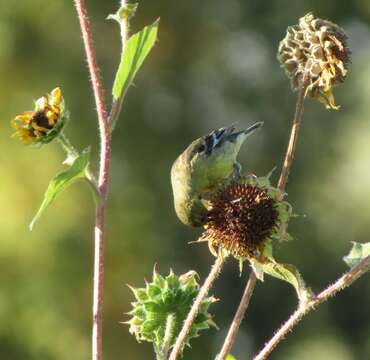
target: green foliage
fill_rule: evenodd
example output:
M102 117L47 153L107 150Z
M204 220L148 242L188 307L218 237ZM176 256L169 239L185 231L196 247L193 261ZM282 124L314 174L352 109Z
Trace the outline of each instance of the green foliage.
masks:
M272 253L272 246L271 242L266 243L263 252L264 261L259 261L255 259L251 261L252 268L255 273L257 278L262 281L264 280L264 275L265 273L280 280L287 282L292 285L295 289L297 293L298 297L301 302L306 302L313 296L311 289L307 287L303 278L298 269L294 265L288 264L283 264L278 262L273 258Z
M291 284L295 289L297 293L299 300L303 302L308 301L312 297L312 293L310 289L306 287L305 283L298 269L294 265L288 264L283 264L273 261L269 261L262 265L264 272L276 278L287 282Z
M152 24L145 27L139 32L131 36L128 40L123 52L121 60L115 79L112 91L114 100L117 100L124 96L127 89L133 81L136 74L142 65L145 59L156 42L159 23L159 18Z
M86 149L76 158L71 166L67 170L62 172L58 174L51 180L47 189L44 195L43 201L39 209L30 224L30 230L32 230L36 222L41 216L44 212L54 200L56 196L70 185L76 180L85 176L85 171L89 164L90 150Z
M226 360L236 360L236 359L233 355L229 354L228 354L226 358Z
M145 288L136 288L130 287L134 294L136 301L132 303L133 309L128 313L133 317L125 323L130 324L130 333L135 335L137 341L145 341L152 342L157 353L162 348L168 319L170 315L172 319L171 338L167 348L171 348L182 327L184 321L199 291L199 286L196 280L197 275L193 270L180 276L176 276L171 270L168 276L164 278L154 270L153 275L153 279L151 283L147 283ZM208 312L208 308L216 300L212 297L208 297L204 301L200 308L200 312L192 326L185 343L190 347L190 340L195 337L199 336L200 331L208 328L213 325L212 317Z
M355 267L357 265L363 260L367 257L370 256L370 242L366 243L363 243L353 242L353 245L348 255L343 258L344 262L351 268Z

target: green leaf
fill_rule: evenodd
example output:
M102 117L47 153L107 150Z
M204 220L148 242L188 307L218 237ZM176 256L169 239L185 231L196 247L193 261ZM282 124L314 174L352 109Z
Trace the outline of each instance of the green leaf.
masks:
M343 258L344 262L351 268L352 268L357 265L364 259L369 256L370 256L370 242L366 243L363 243L353 242L353 245L348 255Z
M305 283L300 273L296 267L292 265L288 264L282 264L274 261L270 258L267 262L262 264L263 271L271 276L287 282L294 286L297 293L298 297L301 302L307 302L312 296L312 291L306 287Z
M139 32L131 36L128 40L122 56L121 60L115 79L112 91L114 100L116 101L122 96L124 96L125 92L132 82L136 74L140 68L143 62L156 42L159 22L159 18L152 24L145 27Z
M57 195L70 185L76 180L85 176L85 171L89 164L90 149L85 149L75 160L71 166L67 170L62 172L58 174L51 180L45 193L43 201L40 207L29 226L31 231L36 223L43 213L49 206L53 202Z
M226 360L236 360L236 359L233 355L229 354L228 354L226 358Z

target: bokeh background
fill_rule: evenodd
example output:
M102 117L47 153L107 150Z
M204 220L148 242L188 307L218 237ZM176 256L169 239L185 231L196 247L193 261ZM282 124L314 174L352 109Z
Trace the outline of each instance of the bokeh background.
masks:
M213 260L206 245L188 245L200 232L181 225L174 214L169 178L170 165L190 141L218 127L236 123L242 128L256 121L265 121L264 128L251 138L240 154L240 161L248 171L263 175L282 163L295 102L288 81L276 60L276 50L287 26L297 23L298 18L312 10L316 16L330 19L346 29L353 54L349 76L346 82L335 90L336 101L343 106L339 112L328 111L319 103L308 99L295 162L288 186L289 199L300 216L292 221L290 230L296 241L281 245L276 254L277 259L297 265L307 282L316 292L335 280L346 268L341 258L349 251L351 241L369 242L370 218L370 2L366 0L341 1L329 0L288 1L222 0L155 1L143 0L132 23L132 33L161 16L159 40L129 92L114 137L113 155L107 225L104 313L104 359L152 359L151 344L138 344L123 324L133 298L126 284L141 286L145 278L149 279L155 262L164 275L172 268L179 274L194 268L204 280ZM84 183L76 183L57 200L30 233L28 225L40 202L49 179L62 168L63 151L53 143L38 150L25 147L11 137L9 121L13 116L32 107L32 101L56 86L61 86L72 116L66 132L75 145L81 149L91 144L93 151L93 168L97 166L97 124L78 23L72 1L21 0L11 1L0 0L0 198L0 358L6 360L65 360L90 358L90 343L93 243L93 202ZM365 277L307 317L270 357L275 360L305 359L348 360L370 359L370 295L369 276ZM249 359L296 307L295 291L288 285L268 277L256 289L233 351L237 359ZM192 350L185 351L185 359L212 359L219 349L242 293L249 270L247 266L240 278L236 261L229 261L212 292L221 300L211 308L220 331L210 330L192 342ZM118 1L89 0L88 5L108 104L111 85L120 55L119 31L117 25L104 19L118 8Z

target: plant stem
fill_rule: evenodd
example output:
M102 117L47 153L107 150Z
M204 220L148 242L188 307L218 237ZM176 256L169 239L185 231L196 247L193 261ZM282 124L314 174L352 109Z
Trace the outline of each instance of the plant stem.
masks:
M230 352L239 329L241 323L243 319L251 297L253 292L254 287L256 282L256 276L253 270L251 272L240 303L229 330L221 350L217 357L217 360L224 360Z
M77 12L87 59L97 111L100 140L100 158L98 184L98 188L101 201L96 205L94 251L94 275L93 282L94 286L93 295L93 318L92 341L92 360L102 360L102 321L103 299L104 252L105 228L105 213L108 185L109 169L111 149L111 137L103 93L103 89L99 75L99 71L94 50L92 34L90 28L88 16L84 0L74 0L75 5Z
M267 358L275 348L286 336L302 319L308 313L319 305L335 295L340 291L348 287L356 280L370 270L370 256L368 256L357 265L343 275L333 284L329 286L311 300L306 303L301 302L296 310L286 322L265 345L265 346L253 360L263 360Z
M78 157L79 153L78 152L73 146L69 140L66 136L62 130L61 132L57 137L58 142L60 143L63 149L67 155L68 156L72 157L73 160Z
M299 130L303 115L304 105L304 100L307 87L307 83L305 79L303 79L299 90L293 122L291 130L290 138L287 149L282 170L279 179L277 187L284 193L288 179L290 170L294 157L297 141Z
M169 314L167 317L165 332L162 346L160 350L157 354L157 360L166 360L168 356L169 349L173 338L174 332L174 327L176 323L176 318L174 314Z
M302 80L298 95L293 122L291 130L290 139L288 144L284 162L277 186L282 193L283 196L288 179L289 173L293 162L299 130L303 115L304 103L305 93L306 95L307 83L305 77ZM221 350L218 360L223 360L231 350L233 344L242 320L248 307L250 299L256 283L255 273L252 270L247 282L246 287L236 313L229 329L228 333Z
M182 353L186 338L191 328L193 323L197 316L199 312L200 307L207 296L213 284L217 278L221 270L225 260L225 256L219 255L216 259L212 267L210 272L207 277L197 296L178 336L169 358L168 360L176 360L178 356Z
M65 163L63 164L72 165L75 159L80 155L79 153L73 146L69 140L66 136L63 131L58 135L57 139L60 144L67 155L67 159L63 162ZM89 167L85 170L85 179L90 186L90 189L91 187L93 193L94 199L96 203L100 201L100 193L97 184L97 182L94 176Z

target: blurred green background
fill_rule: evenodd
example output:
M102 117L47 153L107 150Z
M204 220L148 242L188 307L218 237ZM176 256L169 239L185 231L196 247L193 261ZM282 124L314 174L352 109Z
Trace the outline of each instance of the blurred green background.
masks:
M104 359L151 359L153 355L150 343L138 344L123 324L133 298L126 284L141 286L144 278L149 279L155 262L164 275L171 267L179 274L194 268L204 280L213 260L206 245L188 245L200 232L181 225L174 214L169 178L170 165L189 142L215 128L236 123L241 129L256 121L265 121L264 129L253 136L241 152L240 161L248 171L263 175L282 163L295 102L288 81L276 60L276 50L287 26L297 23L298 18L312 10L316 16L330 19L345 28L353 54L349 77L334 93L341 111L328 111L319 103L308 99L295 162L288 186L289 200L301 216L292 221L290 230L296 241L281 245L275 254L279 260L297 265L308 283L316 292L336 279L346 268L341 258L350 250L350 241L369 242L370 218L370 126L368 105L370 96L370 2L366 0L341 1L327 0L288 1L222 0L155 1L143 0L132 23L132 33L161 16L159 40L129 92L114 137L107 226L104 314ZM55 142L38 150L25 147L11 137L10 119L21 112L32 108L32 100L61 85L72 116L66 132L79 149L92 145L96 169L98 144L96 118L78 23L72 1L21 0L11 1L0 0L0 106L1 112L0 193L0 358L6 360L90 359L90 340L93 250L93 204L85 184L76 183L57 200L31 233L28 225L40 202L49 179L62 168L63 153ZM270 357L275 360L305 359L346 360L370 359L370 278L366 276L306 318ZM276 279L268 278L256 289L233 351L237 359L249 359L296 307L295 290ZM219 349L242 293L248 273L248 266L240 278L236 262L229 260L212 293L221 300L211 308L220 331L211 330L192 342L193 349L185 352L185 359L212 359ZM118 25L104 19L118 8L118 1L87 1L108 104L111 86L120 53Z

